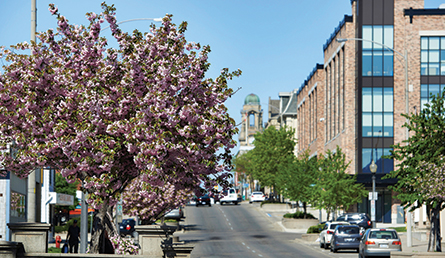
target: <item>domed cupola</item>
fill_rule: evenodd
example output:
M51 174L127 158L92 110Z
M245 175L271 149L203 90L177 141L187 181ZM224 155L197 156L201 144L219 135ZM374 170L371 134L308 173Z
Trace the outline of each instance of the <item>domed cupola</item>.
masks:
M258 96L255 94L252 93L248 95L245 99L245 100L244 104L247 105L258 105L260 104L260 100Z

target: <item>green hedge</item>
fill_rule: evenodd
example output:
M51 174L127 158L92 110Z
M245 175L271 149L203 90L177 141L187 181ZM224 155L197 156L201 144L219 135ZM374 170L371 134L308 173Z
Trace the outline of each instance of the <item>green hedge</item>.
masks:
M303 219L304 217L304 212L298 211L294 213L287 213L282 216L285 218L290 218L299 219ZM306 215L306 219L315 219L315 218L312 214L308 213Z
M61 248L51 247L48 248L48 253L61 253Z
M319 233L323 230L325 223L323 223L321 224L315 225L308 228L307 233Z

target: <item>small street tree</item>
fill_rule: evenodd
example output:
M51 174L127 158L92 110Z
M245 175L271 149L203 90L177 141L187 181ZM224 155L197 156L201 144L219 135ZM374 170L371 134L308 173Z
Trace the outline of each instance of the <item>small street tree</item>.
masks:
M329 149L324 157L320 157L319 166L318 178L314 187L314 191L317 197L313 201L313 205L319 208L326 209L328 215L339 207L346 211L351 205L362 202L362 198L366 196L367 192L362 184L356 184L356 175L351 175L346 173L346 170L350 163L351 162L346 162L346 156L338 145L335 152L330 151Z
M283 195L291 200L297 201L301 201L303 205L305 219L307 212L307 204L313 200L314 196L314 186L317 180L318 170L318 161L316 156L309 158L309 153L306 151L297 157L293 156L289 156L289 161L283 163L280 167L280 174L278 177L279 184L283 190Z
M418 114L401 114L409 120L403 125L406 126L411 134L407 141L404 141L393 146L392 155L388 157L398 161L397 168L386 177L399 179L396 184L390 188L398 193L397 198L402 201L402 205L411 210L415 210L423 205L427 206L428 214L431 221L431 239L435 240L434 247L434 251L441 252L441 245L439 213L445 206L443 191L444 178L445 174L443 169L445 153L445 120L444 95L440 96L432 96L430 103L425 105ZM431 243L428 247L428 251L431 251ZM440 193L436 191L440 189Z
M249 179L249 183L252 184L253 180L252 173L250 168L251 152L246 152L242 154L240 154L233 160L234 164L235 170L238 174L238 180L242 182Z
M267 186L271 187L281 194L282 186L278 184L278 180L280 172L280 168L282 168L285 163L292 161L293 153L296 142L294 139L294 130L286 127L282 127L278 130L272 126L261 132L257 132L255 135L255 139L253 143L255 148L249 151L251 156L250 168L255 179L259 180L262 186Z
M88 13L89 26L74 26L51 4L49 10L58 20L57 33L52 30L37 34L40 42L20 43L8 49L0 48L0 58L5 58L6 64L0 77L0 161L7 170L24 177L37 167L49 166L60 170L63 176L71 182L80 180L89 197L88 202L98 210L94 223L97 227L92 236L90 252L99 253L99 238L105 229L110 236L115 234L109 215L122 193L136 178L147 187L143 191L158 189L166 199L177 197L167 193L197 188L203 185L211 190L215 184L226 184L228 173L231 169L231 150L236 144L232 138L237 132L234 121L228 114L224 103L234 92L226 83L241 71L230 72L225 68L216 79L204 78L210 65L208 61L209 47L187 42L184 35L187 26L184 22L178 27L172 23L172 15L165 16L160 27L151 26L150 32L142 33L136 30L131 35L119 29L115 15L116 8L102 3L103 10L102 14ZM110 30L119 47L115 49L107 46L107 39L100 36L102 25L107 20ZM157 198L157 195L146 195L146 198ZM138 207L140 212L151 207ZM10 154L6 153L11 147L14 151Z

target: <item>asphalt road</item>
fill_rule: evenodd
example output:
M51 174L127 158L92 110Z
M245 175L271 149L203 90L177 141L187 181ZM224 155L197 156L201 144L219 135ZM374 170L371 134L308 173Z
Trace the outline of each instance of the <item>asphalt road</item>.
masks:
M327 253L309 246L302 244L294 239L301 238L301 234L282 232L280 228L274 228L274 224L253 205L243 202L242 204L236 205L222 205L216 204L211 207L203 207L187 206L185 210L186 219L183 223L186 229L186 233L181 235L180 240L196 245L191 255L192 258L205 257L300 257L332 257L332 254Z

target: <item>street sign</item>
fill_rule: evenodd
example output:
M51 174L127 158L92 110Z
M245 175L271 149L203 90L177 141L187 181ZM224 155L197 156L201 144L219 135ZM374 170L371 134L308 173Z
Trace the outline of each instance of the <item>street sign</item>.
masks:
M378 200L378 192L374 192L374 200ZM368 200L373 200L372 196L372 192L369 192Z

